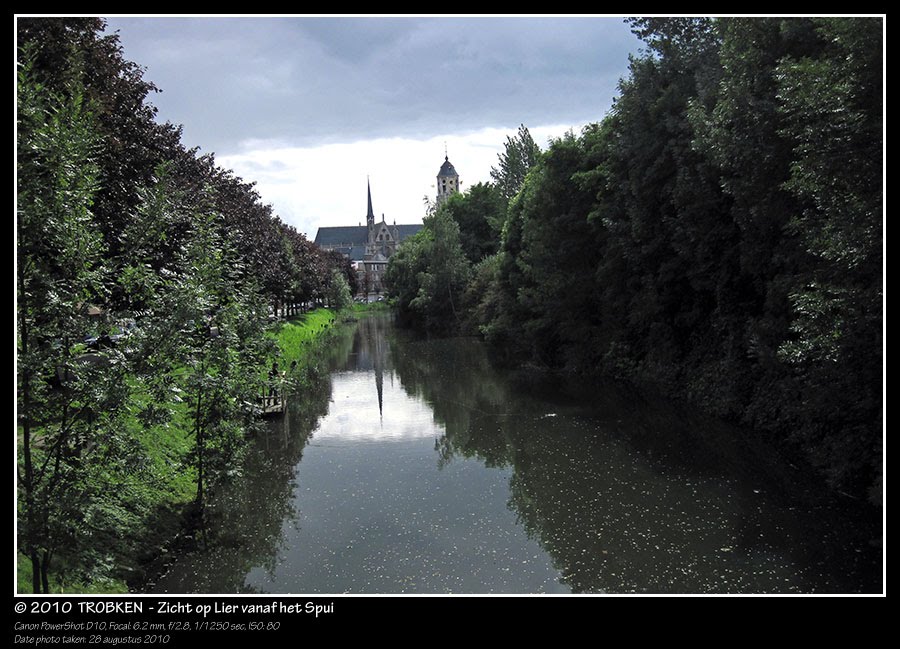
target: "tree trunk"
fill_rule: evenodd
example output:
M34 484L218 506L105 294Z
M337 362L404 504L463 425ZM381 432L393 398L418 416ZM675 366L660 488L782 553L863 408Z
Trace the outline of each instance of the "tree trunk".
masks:
M197 447L198 463L198 472L197 487L196 502L202 506L203 498L204 465L203 467L204 451L203 428L201 418L201 401L202 391L198 390L195 420L195 435Z
M45 550L41 561L40 574L41 580L43 587L43 592L46 594L50 592L49 585L49 578L48 580L50 557L49 552Z
M42 592L41 587L41 573L42 575L40 559L37 550L30 550L30 556L32 567L32 583L33 593L38 594Z
M41 580L40 561L36 546L36 524L34 508L34 469L31 451L31 405L30 372L27 368L22 371L22 408L24 412L23 423L23 450L25 505L25 540L32 565L32 585L34 593L41 593ZM27 355L28 351L29 328L23 317L21 325L21 352L23 357Z

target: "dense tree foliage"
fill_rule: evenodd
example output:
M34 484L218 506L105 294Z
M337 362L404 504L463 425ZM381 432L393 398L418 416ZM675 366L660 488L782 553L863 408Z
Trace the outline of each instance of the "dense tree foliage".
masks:
M460 327L462 318L462 298L471 270L460 244L459 226L451 217L447 208L442 204L433 214L425 218L423 229L400 246L396 254L392 256L384 279L392 294L398 297L401 314L433 331L449 332Z
M454 193L441 205L458 225L463 252L470 263L474 264L497 252L499 244L499 237L505 216L505 203L495 186L490 184L478 183L467 190L465 194Z
M339 312L351 307L353 302L352 295L346 274L341 270L337 269L333 269L331 273L331 280L327 290L327 302L329 307Z
M791 445L824 470L832 485L850 495L879 502L882 443L882 243L883 107L882 22L867 18L679 19L633 19L632 27L648 48L634 59L613 108L603 121L552 142L547 151L532 156L526 129L509 140L494 177L506 210L502 226L497 228L497 203L485 200L489 186L448 201L446 210L459 224L459 246L473 267L460 310L435 322L445 329L477 331L512 356L553 369L592 375L609 374L649 384L751 426ZM395 292L401 307L413 305L422 286L418 278L432 266L430 233L397 256ZM489 230L500 232L493 248L484 236ZM523 174L519 161L534 161Z
M137 65L124 59L117 36L104 34L104 21L92 18L21 18L17 22L19 76L17 90L17 339L19 470L19 549L31 562L34 592L49 591L51 564L88 581L111 574L126 536L140 525L141 493L157 480L147 459L142 431L173 427L187 431L192 448L170 462L193 478L201 511L205 492L227 470L259 408L257 401L274 346L265 333L270 315L285 315L323 301L336 273L345 286L356 278L345 262L323 252L293 228L279 220L250 184L216 165L214 157L183 147L180 128L158 123L148 97L155 89Z
M31 63L20 67L18 83L18 165L17 228L19 235L17 266L18 401L22 453L19 461L20 513L20 548L31 559L34 593L47 589L50 563L56 553L79 538L77 527L88 524L96 496L102 493L102 486L95 483L96 468L82 456L89 451L103 457L105 449L94 446L112 444L123 402L120 358L113 355L87 354L82 339L91 326L91 299L102 292L102 245L90 212L99 173L91 158L97 146L93 116L77 82L66 81L66 93L48 91L37 79Z
M504 151L498 155L498 166L492 168L490 174L493 182L502 198L509 201L517 194L521 187L529 170L535 165L540 156L540 149L534 141L524 124L519 127L515 137L508 137L504 145Z

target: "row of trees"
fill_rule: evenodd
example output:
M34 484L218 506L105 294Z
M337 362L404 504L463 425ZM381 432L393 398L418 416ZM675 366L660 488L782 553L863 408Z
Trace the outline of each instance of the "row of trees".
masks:
M559 139L538 155L525 128L509 140L492 180L448 201L426 220L426 228L391 260L387 277L403 312L423 325L447 332L478 332L514 358L572 372L610 374L652 384L791 443L824 471L834 486L855 497L881 501L882 429L882 89L882 21L862 18L688 19L632 19L632 29L646 42L646 52L634 58L612 110L603 121Z
M209 484L228 469L258 408L256 400L275 348L264 332L270 315L287 314L299 306L342 295L357 277L342 257L325 253L275 216L250 184L217 166L213 157L183 146L179 127L157 123L148 97L155 89L138 66L124 59L116 35L104 35L104 21L91 18L18 19L17 156L17 348L19 463L19 549L31 562L34 592L49 592L51 564L66 568L87 581L112 574L119 555L128 553L127 541L147 520L154 501L149 493L164 481L147 448L170 430L187 431L185 453L166 459L168 475L191 474L200 510Z

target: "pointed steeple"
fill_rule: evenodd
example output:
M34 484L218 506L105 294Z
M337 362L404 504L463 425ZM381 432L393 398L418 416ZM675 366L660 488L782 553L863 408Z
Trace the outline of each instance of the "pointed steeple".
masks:
M367 226L370 228L374 227L375 218L372 203L370 183L367 176L367 193L368 197L367 222Z

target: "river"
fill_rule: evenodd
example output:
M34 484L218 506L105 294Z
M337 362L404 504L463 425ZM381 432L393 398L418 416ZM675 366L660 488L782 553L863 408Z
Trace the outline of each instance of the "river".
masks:
M832 593L881 592L880 532L850 515L848 503L828 493L816 479L755 442L742 431L664 401L648 399L617 385L581 386L580 397L537 381L525 385L512 374L493 368L480 342L469 339L426 340L396 329L388 316L371 316L339 331L320 375L291 400L287 414L254 440L240 471L210 502L206 547L182 552L147 590L162 593Z

